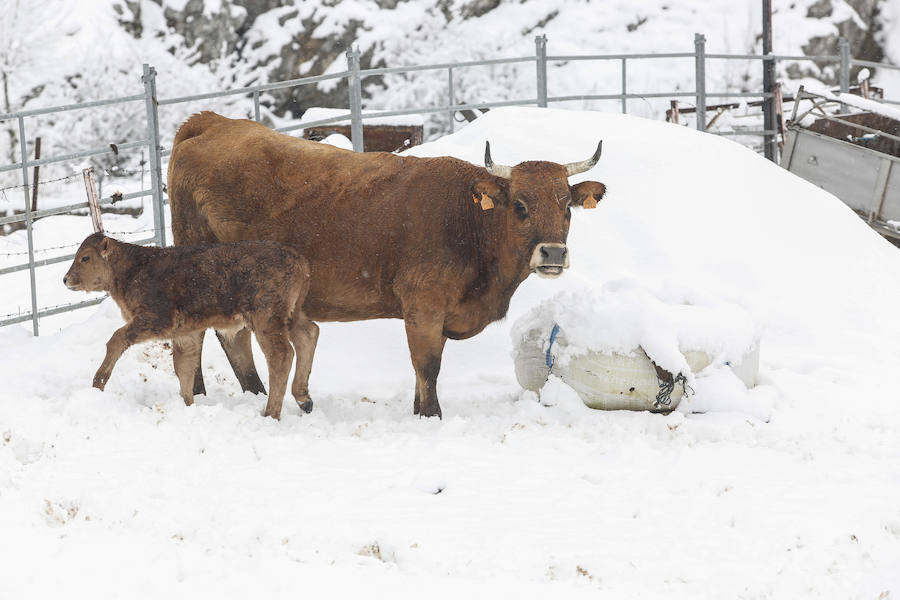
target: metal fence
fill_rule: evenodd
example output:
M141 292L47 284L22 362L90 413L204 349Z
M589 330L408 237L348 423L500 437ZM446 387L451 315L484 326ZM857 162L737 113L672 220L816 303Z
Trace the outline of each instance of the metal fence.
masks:
M260 96L263 92L343 79L348 81L348 112L337 116L280 127L275 131L286 132L349 120L354 151L363 151L363 120L417 114L448 113L452 118L456 111L523 105L546 107L551 103L597 100L620 101L622 113L628 113L628 100L654 98L693 98L696 105L696 129L706 131L706 100L712 98L759 98L763 100L763 113L774 117L774 91L770 89L750 92L706 90L706 67L709 60L753 60L762 62L803 61L838 65L840 91L849 91L851 66L900 70L898 66L853 59L847 40L840 40L838 55L808 56L706 53L704 35L695 34L694 52L639 54L553 55L547 54L547 39L544 35L535 37L535 54L530 56L426 65L361 69L359 50L347 49L347 70L336 73L180 97L159 99L157 95L156 72L152 65L143 65L143 92L135 95L62 106L0 114L0 121L18 121L20 162L0 166L0 173L21 170L22 185L12 186L23 190L24 212L0 218L0 225L25 222L28 262L0 269L0 276L28 269L30 276L30 312L0 316L0 327L31 320L34 336L39 333L39 319L99 303L103 298L51 307L38 308L36 269L73 259L74 253L41 260L34 259L33 220L86 208L87 201L44 210L31 211L29 168L41 165L56 164L132 149L145 148L149 151L150 187L118 197L102 197L99 204L107 205L120 200L149 196L152 200L153 236L137 242L166 246L165 200L161 171L162 159L171 152L162 146L159 131L159 107L237 95L252 98L254 119L261 121ZM147 133L144 138L116 144L115 148L94 148L58 156L28 160L26 148L26 118L42 115L136 102L144 102ZM399 110L362 112L362 82L365 78L389 74L441 70L447 71L447 104L442 106L415 107ZM464 68L504 64L535 63L535 96L530 98L460 104L454 100L454 72ZM564 61L614 61L620 64L621 92L613 94L589 94L562 96L548 96L547 63ZM630 91L627 84L628 62L638 60L691 59L695 62L695 91ZM724 135L761 135L773 145L777 131L772 128L751 131L719 132Z

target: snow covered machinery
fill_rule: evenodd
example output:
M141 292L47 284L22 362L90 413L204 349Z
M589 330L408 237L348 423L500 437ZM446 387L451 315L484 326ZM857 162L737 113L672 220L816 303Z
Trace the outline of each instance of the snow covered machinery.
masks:
M809 93L802 86L796 96L792 115L786 129L781 165L789 171L837 196L883 236L900 242L900 110L857 96L844 93L839 95ZM802 99L811 101L811 106L798 116L798 109ZM829 114L825 107L840 106L838 114Z

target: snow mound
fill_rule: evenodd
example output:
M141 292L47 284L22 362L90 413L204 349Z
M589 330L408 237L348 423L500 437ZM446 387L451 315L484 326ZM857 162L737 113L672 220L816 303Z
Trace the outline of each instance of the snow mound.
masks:
M634 287L669 304L740 309L765 332L765 341L788 365L806 365L811 354L825 367L877 370L870 356L900 361L900 348L890 340L900 338L900 319L872 319L872 315L893 315L900 295L900 254L834 196L793 175L734 142L675 125L615 114L528 108L504 108L491 111L457 133L409 150L407 154L425 156L449 154L481 165L486 139L490 141L494 162L513 165L526 160L574 161L588 157L599 139L604 141L602 158L589 172L570 178L571 183L592 179L606 183L609 192L597 209L574 211L568 243L572 266L561 279L550 283L530 277L515 294L508 316L514 319L560 291L585 290L610 285L610 296L618 282L626 282L615 294L631 293L646 303L653 301L628 289Z

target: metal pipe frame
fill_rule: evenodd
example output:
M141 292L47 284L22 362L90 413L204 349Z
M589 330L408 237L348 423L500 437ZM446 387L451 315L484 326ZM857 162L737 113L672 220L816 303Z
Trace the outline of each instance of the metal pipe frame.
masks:
M546 35L540 35L535 37L536 57L535 56L536 69L537 107L547 108L547 62L546 51L547 39Z
M36 280L34 258L33 229L33 222L30 205L29 190L29 182L27 162L27 153L24 120L24 116L18 116L19 141L22 163L23 190L25 205L27 240L29 262L27 268L29 269L32 312L32 327L34 336L39 336L39 328L37 312Z
M348 88L351 117L351 140L354 152L364 152L364 145L362 121L360 61L360 55L359 50L351 47L347 51L347 61L350 72L350 76Z
M706 39L704 35L695 32L695 79L696 101L696 127L698 131L706 131L706 103L705 80L705 43Z
M166 246L165 231L165 222L164 205L162 195L162 185L160 152L161 148L159 131L157 95L155 79L156 75L155 69L148 64L143 64L143 80L145 88L145 101L147 124L147 136L149 140L149 148L150 174L155 228L158 246L162 247Z

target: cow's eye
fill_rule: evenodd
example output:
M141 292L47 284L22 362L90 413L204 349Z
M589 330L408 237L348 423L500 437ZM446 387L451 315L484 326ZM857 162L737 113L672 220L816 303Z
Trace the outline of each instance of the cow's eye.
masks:
M514 209L517 216L521 219L523 219L527 217L528 210L526 204L520 200L516 200L514 203Z
M90 256L86 256L88 255L84 256L83 256L80 262L84 263L89 261L90 260Z

